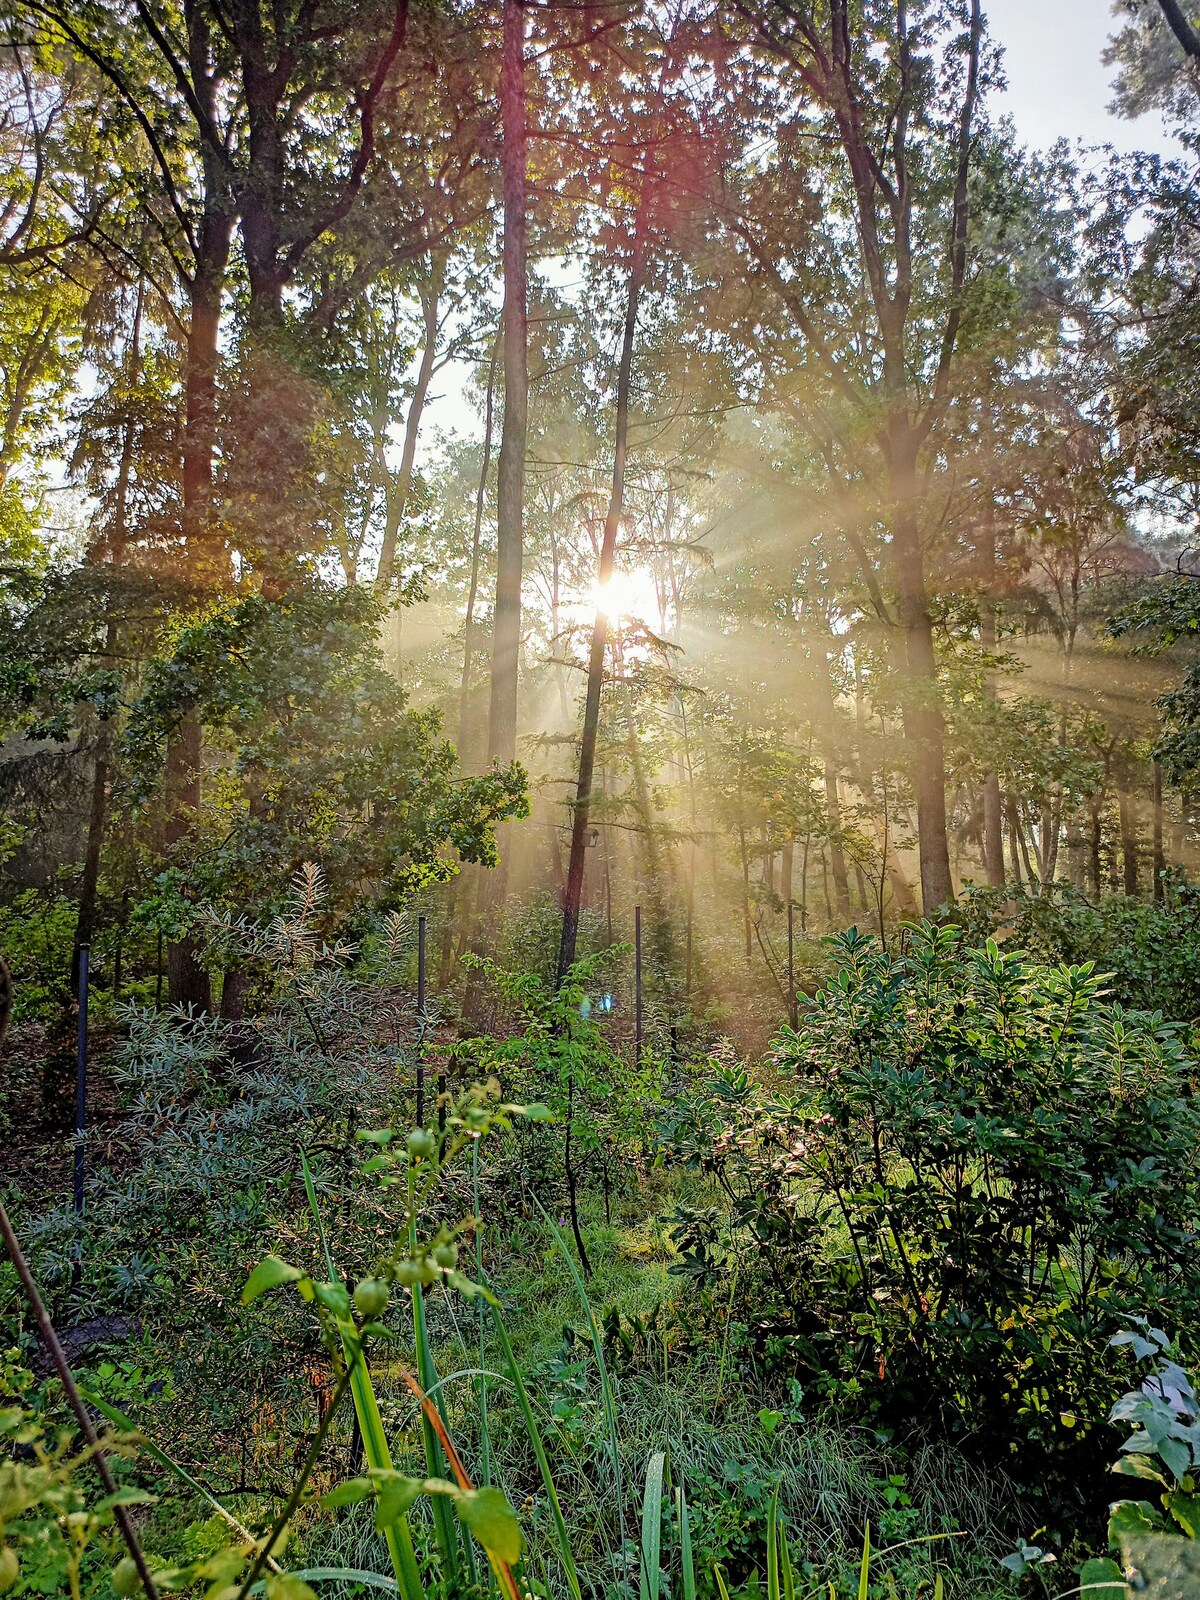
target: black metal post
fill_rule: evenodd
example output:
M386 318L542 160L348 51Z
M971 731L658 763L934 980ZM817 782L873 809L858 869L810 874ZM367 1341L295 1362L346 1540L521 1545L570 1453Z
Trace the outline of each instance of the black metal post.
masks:
M643 965L642 942L642 909L639 904L635 909L635 1065L640 1066L643 1040Z
M417 997L418 1030L416 1076L416 1121L418 1126L423 1126L424 1114L424 1043L426 1004L426 961L427 917L421 914L418 919L418 964Z
M788 938L788 1000L790 1025L794 1030L798 1020L794 966L794 903L789 900L787 910Z
M74 1208L77 1221L77 1233L72 1276L73 1286L78 1287L81 1279L82 1261L82 1241L81 1226L84 1203L85 1159L83 1139L86 1129L87 1060L90 945L82 944L79 951L77 1038L77 1059L75 1113L74 1179L73 1188Z

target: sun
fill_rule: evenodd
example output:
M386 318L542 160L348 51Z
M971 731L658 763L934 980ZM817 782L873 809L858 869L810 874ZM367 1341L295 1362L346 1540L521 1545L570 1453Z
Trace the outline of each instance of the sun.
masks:
M629 570L615 570L605 585L598 582L593 585L592 598L597 608L605 611L610 617L657 626L661 621L657 586L652 573L643 566Z

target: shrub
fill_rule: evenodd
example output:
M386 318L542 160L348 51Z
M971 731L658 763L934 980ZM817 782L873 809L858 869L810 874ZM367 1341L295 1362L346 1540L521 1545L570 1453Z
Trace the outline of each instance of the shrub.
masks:
M779 1087L765 1090L728 1067L694 1108L685 1153L716 1175L729 1207L685 1207L675 1222L682 1269L711 1293L714 1281L733 1282L753 1354L883 1421L968 1436L1003 1454L1014 1477L1054 1499L1089 1453L1079 1446L1103 1421L1114 1377L1107 1337L1151 1306L1191 1335L1200 1312L1194 1269L1200 1124L1190 1059L1176 1026L1111 1004L1093 966L1043 967L1016 950L965 947L961 929L909 926L898 957L854 929L832 941L841 969L772 1048Z
M1041 960L1075 964L1092 961L1109 975L1106 981L1112 998L1127 1006L1161 1011L1167 1016L1194 1021L1200 1019L1200 889L1176 874L1167 878L1161 903L1113 893L1095 905L1074 885L1060 881L1040 886L1010 885L1004 889L968 889L959 906L970 941L981 943L1004 928L1008 942Z

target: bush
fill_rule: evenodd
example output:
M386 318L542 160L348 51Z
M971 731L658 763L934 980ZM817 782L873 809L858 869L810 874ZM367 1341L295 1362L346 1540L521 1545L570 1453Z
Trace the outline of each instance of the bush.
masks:
M980 943L1004 929L1007 941L1041 960L1076 964L1091 961L1108 974L1106 981L1112 998L1127 1006L1162 1011L1165 1016L1200 1021L1200 889L1176 874L1167 879L1162 903L1113 893L1094 906L1078 888L1062 880L1032 889L1024 885L1010 885L1004 889L968 889L959 906L970 941Z
M727 1067L691 1112L689 1156L716 1175L730 1205L684 1209L676 1220L681 1266L711 1297L716 1280L733 1286L752 1357L796 1376L880 1421L964 1436L1002 1454L1013 1477L1055 1500L1093 1451L1080 1446L1103 1421L1115 1381L1107 1338L1149 1308L1193 1336L1200 1316L1194 1261L1200 1198L1196 1185L1200 1128L1191 1061L1177 1027L1109 1003L1093 966L1043 967L1017 951L965 947L960 928L907 927L904 950L895 958L855 929L831 941L842 968L772 1048L780 1082L773 1093Z

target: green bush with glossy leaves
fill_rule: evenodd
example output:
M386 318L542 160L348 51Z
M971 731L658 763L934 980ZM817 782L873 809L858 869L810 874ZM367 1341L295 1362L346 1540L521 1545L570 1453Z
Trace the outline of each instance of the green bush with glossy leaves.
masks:
M1118 1376L1107 1341L1150 1307L1192 1340L1200 1326L1200 1286L1194 1269L1200 1206L1200 1112L1195 1093L1195 1066L1178 1026L1113 1004L1094 966L1045 966L993 942L971 949L957 927L909 926L895 955L854 929L831 942L839 970L772 1047L776 1083L760 1088L743 1072L725 1069L693 1109L691 1159L716 1176L729 1205L683 1209L675 1222L682 1270L702 1288L733 1282L733 1312L747 1329L745 1358L793 1373L843 1405L896 1428L924 1427L975 1442L1053 1508L1102 1491L1091 1478L1108 1445L1098 1438Z

